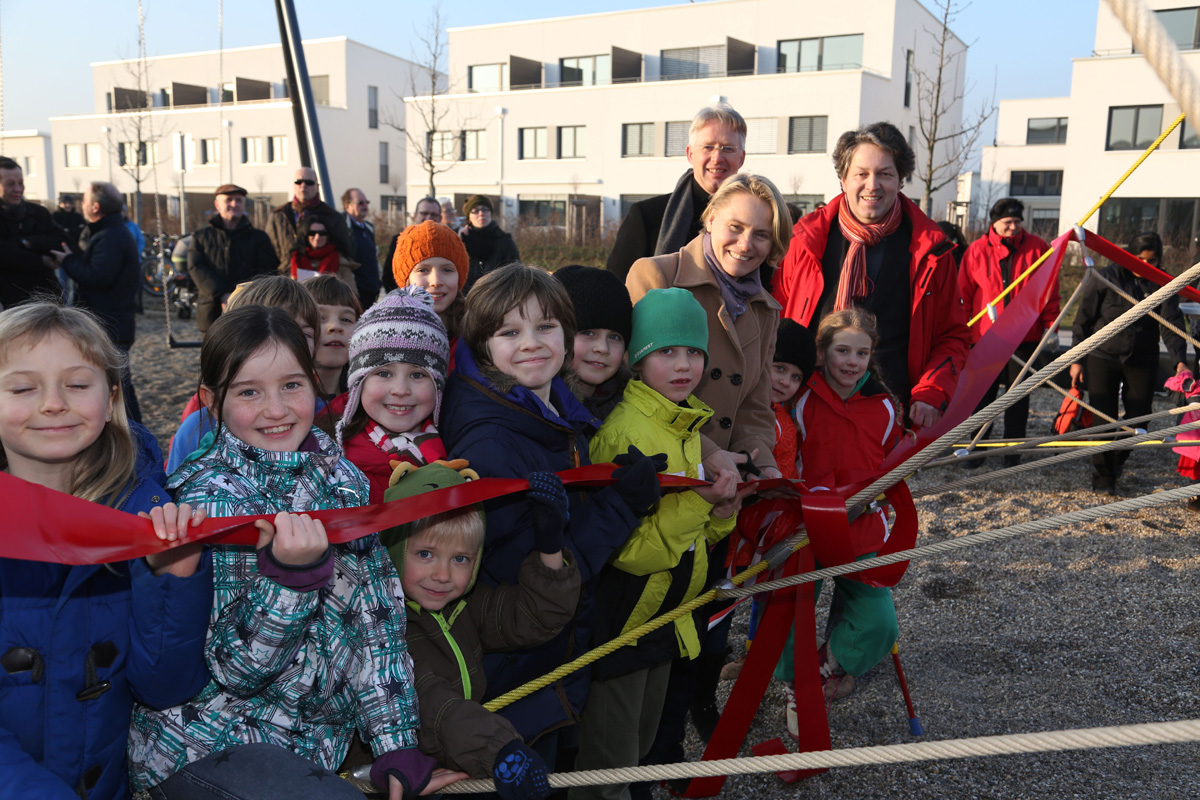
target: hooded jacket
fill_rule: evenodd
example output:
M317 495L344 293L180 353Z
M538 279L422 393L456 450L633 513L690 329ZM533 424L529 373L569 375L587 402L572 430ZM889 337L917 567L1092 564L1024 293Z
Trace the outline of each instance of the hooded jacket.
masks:
M600 576L596 596L597 622L592 643L595 647L697 596L703 590L708 568L707 548L729 535L736 523L736 515L724 520L712 515L713 505L691 490L667 492L616 553ZM674 404L639 380L631 380L626 387L624 397L592 440L590 453L594 462L607 462L633 445L645 453L667 453L667 473L700 479L701 444L699 430L714 412L692 394L681 404ZM694 658L700 653L700 641L692 613L686 615L594 663L593 679L605 680L668 662L679 656Z
M899 193L897 199L912 227L909 274L911 320L907 362L911 402L922 402L944 411L953 395L969 349L970 335L957 282L956 267L952 254L954 248L934 222L904 195ZM822 208L801 218L795 225L789 249L774 277L774 295L783 307L782 315L810 328L824 287L822 260L830 231L846 195L840 194Z
M159 712L139 705L129 734L134 789L149 789L191 762L236 744L262 742L283 746L331 771L341 765L356 729L377 755L416 746L419 721L405 641L402 587L386 552L374 535L331 548L333 578L314 592L289 589L260 573L260 558L252 546L214 547L214 595L205 657L212 679L191 701ZM184 463L171 478L179 502L191 502L218 516L351 507L366 504L367 482L327 435L314 427L309 441L297 452L274 452L252 447L223 430L208 452Z
M466 295L472 286L484 275L499 267L520 260L519 252L511 235L501 229L496 221L492 220L488 225L480 229L466 224L459 232L467 251L470 263L467 280L461 294Z
M129 797L126 752L130 715L135 700L153 707L169 707L195 694L209 680L203 657L212 593L211 558L205 554L192 577L154 576L144 559L109 565L76 566L0 558L0 657L0 775L0 799L44 798L48 800L116 800ZM159 485L140 477L114 500L113 507L133 514L167 503L171 497ZM20 647L37 656L32 668L16 658Z
M553 412L545 408L527 389L515 386L511 378L495 369L480 370L470 349L460 342L457 352L457 371L449 378L443 402L441 433L451 458L465 458L482 477L524 478L536 471L556 472L590 463L586 441L599 426L559 377L551 385ZM484 656L490 699L541 675L585 651L592 637L594 580L615 550L624 543L639 520L612 487L570 492L570 518L563 545L575 555L584 589L574 623L546 644L512 653ZM482 582L491 586L516 582L521 565L533 548L533 505L522 494L512 494L484 503L488 526L480 572ZM527 742L544 732L576 721L587 696L591 672L584 668L501 710Z
M247 216L242 215L233 230L226 229L220 216L211 217L208 225L195 232L188 252L187 270L198 291L196 318L199 329L204 333L221 313L221 298L235 289L238 284L259 275L274 274L278 265L270 239L266 233L253 227Z
M1050 247L1040 237L1023 230L1009 240L1003 238L990 227L986 235L972 243L967 249L959 269L958 282L967 316L971 318L981 311L1043 254ZM1040 317L1025 335L1023 342L1038 342L1042 336L1055 322L1060 311L1059 282L1056 280ZM991 318L985 315L971 329L972 341L977 342L992 325ZM1019 295L1027 284L1023 281L1001 301L998 313Z
M90 232L85 251L80 255L70 254L62 263L62 268L77 285L77 304L95 313L100 318L113 343L130 345L135 339L135 315L140 288L140 253L119 212L115 212L87 225Z

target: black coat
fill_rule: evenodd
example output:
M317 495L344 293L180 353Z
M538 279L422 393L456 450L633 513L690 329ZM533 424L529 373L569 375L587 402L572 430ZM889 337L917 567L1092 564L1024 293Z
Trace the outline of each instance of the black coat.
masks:
M69 244L73 247L78 246L81 234L87 223L78 211L67 211L60 209L52 212L53 222L67 234Z
M500 228L494 220L481 229L466 225L460 232L469 257L470 264L467 281L462 292L466 294L478 279L496 268L520 260L519 252L511 235Z
M1160 334L1171 356L1171 364L1186 363L1186 346L1183 339L1147 315L1142 317L1093 351L1093 356L1135 365L1157 364L1159 357L1158 345ZM1073 342L1079 343L1130 309L1132 305L1111 289L1097 281L1091 281L1083 292L1073 327ZM1131 296L1140 300L1161 288L1152 282L1138 277L1119 265L1111 264L1098 270L1098 274L1120 287ZM1180 329L1186 328L1176 297L1170 297L1156 309L1157 313Z
M72 254L63 261L61 266L77 285L77 304L93 312L100 318L113 342L124 345L131 345L135 337L135 316L140 277L140 258L133 235L126 226L120 212L114 212L87 226L90 233L86 248L81 256Z
M666 254L655 252L667 205L672 195L668 193L634 203L619 226L613 248L610 252L606 264L608 270L615 273L624 281L633 263L640 258ZM691 234L686 241L690 241L701 232L702 224L702 214L711 197L692 179L691 184L694 209L694 217Z
M7 308L29 299L34 294L45 294L57 297L61 295L61 287L53 269L46 266L43 258L69 241L68 235L53 222L50 212L41 206L26 201L12 207L0 205L0 304Z
M290 269L291 254L295 244L298 227L295 213L290 201L273 210L267 221L266 231L274 248L279 271L286 272ZM348 229L342 214L322 201L317 201L315 205L305 211L305 215L312 215L321 220L329 233L329 241L335 245L339 253L352 261L355 257L355 249Z
M274 274L279 264L267 233L253 227L246 216L241 217L236 228L231 231L225 228L219 216L213 216L209 225L196 231L188 252L188 272L198 290L196 318L200 332L206 331L221 313L221 297L233 291L237 284L259 275Z

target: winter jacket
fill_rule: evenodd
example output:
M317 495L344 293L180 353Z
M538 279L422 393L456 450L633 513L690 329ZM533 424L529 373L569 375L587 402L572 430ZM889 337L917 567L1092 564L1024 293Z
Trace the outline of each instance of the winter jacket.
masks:
M346 458L363 472L369 482L370 492L370 505L384 502L384 495L393 472L392 461L407 461L419 467L446 457L445 446L440 438L426 440L419 446L423 459L418 465L412 457L401 458L398 454L390 455L371 440L368 426L343 442ZM345 397L343 393L335 401ZM426 427L428 421L421 428Z
M86 225L84 217L78 211L67 211L59 209L51 213L52 220L66 235L66 241L73 248L79 246L79 239Z
M607 258L606 269L617 274L622 280L626 279L633 263L640 259L662 254L656 253L656 248L668 203L673 193L667 193L634 203L630 207L618 229L613 247ZM694 217L692 227L692 238L703 233L702 215L711 197L694 179L691 183Z
M890 397L868 373L854 394L844 400L829 386L822 371L817 371L797 402L796 411L801 467L800 477L809 488L842 486L875 475L886 456L904 436L903 419ZM851 524L850 529L855 555L876 552L888 536L886 514L881 511L874 514L864 514Z
M358 222L344 212L343 216L352 240L354 252L351 258L360 265L354 272L355 283L361 304L364 310L370 307L378 298L381 286L380 268L374 228L370 222ZM390 261L388 267L390 271Z
M155 577L143 559L110 565L71 566L0 558L0 750L0 798L11 800L34 798L53 800L115 800L129 797L126 747L133 701L166 708L190 697L209 680L203 654L212 594L212 561L206 554L194 575L182 579L169 575ZM116 498L113 507L133 514L167 503L171 497L158 485L140 477ZM27 666L18 655L22 647L38 660Z
M451 458L465 458L482 477L525 478L534 471L560 471L589 463L586 441L599 426L559 377L550 386L554 411L549 410L526 389L514 386L511 378L495 370L480 370L469 348L460 342L457 352L457 371L449 378L443 399L441 433ZM574 623L547 644L517 652L484 657L490 695L499 695L541 675L587 650L592 635L594 579L617 547L623 544L639 520L612 487L571 491L570 520L562 544L576 556L584 589ZM534 547L532 502L519 492L486 502L487 532L479 579L490 586L516 582L521 564ZM586 699L591 674L584 668L500 711L528 742L544 731L576 721Z
M49 211L40 205L23 201L13 207L0 203L0 305L9 308L27 300L32 296L44 294L54 297L61 296L62 288L53 269L46 266L43 257L50 257L50 251L60 249L63 243L67 243L73 248L78 244L53 222Z
M694 394L714 411L714 415L701 429L703 454L706 459L717 450L759 452L754 462L761 467L774 467L775 422L771 408L770 379L778 326L780 306L765 290L748 299L745 312L734 321L724 307L719 287L703 256L702 237L698 236L677 253L639 260L631 267L626 283L635 305L650 289L678 286L690 290L708 314L709 347L706 372Z
M519 252L511 235L501 229L494 219L486 226L480 229L466 224L459 232L469 256L469 268L467 281L461 294L466 295L474 284L484 275L499 267L520 260Z
M1160 335L1170 354L1171 364L1186 363L1186 345L1182 338L1146 314L1091 352L1091 356L1134 365L1157 364L1159 357L1158 343ZM1073 341L1078 344L1130 309L1133 305L1100 281L1089 281L1082 294L1073 327ZM1138 277L1119 265L1111 264L1098 270L1098 274L1120 287L1128 294L1139 301L1161 287L1149 280ZM1181 329L1186 329L1176 296L1171 296L1156 309L1158 314Z
M666 493L614 555L601 575L596 593L596 627L592 645L596 647L697 596L704 588L708 565L707 548L724 538L735 528L736 516L724 519L712 516L713 505L691 490ZM714 412L691 394L682 404L674 404L639 380L631 380L622 399L591 442L590 455L595 463L607 462L633 445L644 453L667 453L667 473L692 478L702 478L700 428ZM695 658L700 653L700 638L690 613L598 661L593 667L593 678L602 681L671 661L677 657Z
M83 256L72 254L62 262L62 268L76 284L76 304L93 312L100 318L114 343L131 345L135 337L135 316L140 285L140 255L133 238L126 227L119 212L114 212L87 226L90 233Z
M909 283L911 294L909 342L907 363L911 402L922 402L944 411L953 395L969 349L970 335L956 279L956 265L951 254L953 247L934 222L901 193L897 198L912 228L909 269ZM810 326L824 287L822 261L831 226L835 223L845 194L836 197L823 208L801 218L795 225L789 250L774 277L774 294L783 307L783 315L803 325Z
M299 221L290 201L274 209L268 218L266 230L275 252L277 266L281 272L285 272L290 264L290 256L296 241ZM339 253L352 260L354 256L354 246L342 215L323 201L316 200L313 205L305 208L303 217L314 216L322 222L329 233L329 242L335 245Z
M778 467L783 477L792 480L798 479L799 475L797 467L798 451L798 442L796 424L792 413L780 403L772 403L772 410L775 415L776 429L776 443L773 453Z
M408 647L414 663L415 682L421 713L420 749L443 766L466 772L475 778L490 778L498 751L519 736L510 721L483 708L480 701L487 691L483 653L535 647L556 636L569 624L575 612L580 592L579 570L570 553L563 552L569 563L555 571L544 566L536 552L526 557L519 570L517 583L498 586L477 585L441 612L430 612L411 601L406 602Z
M331 547L333 578L315 592L289 589L260 573L260 557L251 546L214 547L214 598L205 657L213 679L189 702L158 712L140 705L135 712L130 744L134 787L141 790L157 784L189 763L239 743L265 742L283 746L331 771L341 765L356 729L377 755L416 745L418 724L410 660L406 650L402 587L386 551L374 536ZM240 442L225 429L208 454L184 463L171 479L179 502L191 502L217 516L360 506L368 499L367 481L325 434L317 429L299 452L270 452Z
M196 317L199 330L203 333L221 315L221 298L233 291L239 283L250 280L256 276L274 274L278 265L270 239L266 233L253 227L244 214L233 230L226 229L221 218L215 215L207 226L195 231L187 256L187 270L198 291Z
M987 234L969 245L963 258L958 275L959 286L967 316L972 318L981 311L1043 254L1049 247L1044 240L1026 231L1021 231L1012 239L1004 239L990 227ZM1023 342L1038 342L1046 331L1054 324L1060 311L1059 283L1057 279L1041 316L1024 337ZM977 342L993 323L986 314L970 329L973 342ZM1020 294L1028 282L1023 282L1005 297L996 311L1000 314L1006 306Z

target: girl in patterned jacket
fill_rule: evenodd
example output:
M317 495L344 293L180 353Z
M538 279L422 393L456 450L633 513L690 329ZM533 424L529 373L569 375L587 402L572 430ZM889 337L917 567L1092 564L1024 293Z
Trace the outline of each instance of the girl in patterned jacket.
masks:
M298 325L282 309L248 306L223 314L207 333L201 353L201 399L219 425L201 444L204 453L186 462L168 481L180 498L219 516L278 512L273 524L260 520L258 547L218 546L214 548L214 602L205 656L212 679L190 702L160 712L143 706L136 710L129 748L134 787L168 799L189 784L223 785L235 797L308 797L296 782L321 781L322 798L353 790L330 772L342 763L356 729L376 754L371 780L397 800L440 785L431 776L433 761L417 749L418 716L405 637L402 589L394 568L375 535L342 545L330 545L322 525L301 512L366 504L368 483L325 432L313 426L315 378L310 350Z

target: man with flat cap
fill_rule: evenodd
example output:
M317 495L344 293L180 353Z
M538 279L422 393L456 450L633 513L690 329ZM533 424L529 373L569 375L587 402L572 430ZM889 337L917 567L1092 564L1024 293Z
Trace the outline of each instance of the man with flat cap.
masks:
M198 290L196 318L199 331L205 332L221 313L223 304L237 284L259 275L275 274L278 261L267 233L253 227L245 214L247 190L230 183L216 189L214 204L217 213L209 219L209 225L196 231L188 255L188 272Z

